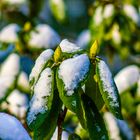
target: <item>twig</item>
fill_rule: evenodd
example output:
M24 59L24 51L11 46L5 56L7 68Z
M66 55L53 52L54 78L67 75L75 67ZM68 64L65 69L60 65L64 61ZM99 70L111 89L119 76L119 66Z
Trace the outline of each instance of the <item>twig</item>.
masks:
M57 140L61 140L62 132L63 128L62 130L62 124L65 118L67 112L67 108L65 107L63 111L59 114L58 123L58 135Z

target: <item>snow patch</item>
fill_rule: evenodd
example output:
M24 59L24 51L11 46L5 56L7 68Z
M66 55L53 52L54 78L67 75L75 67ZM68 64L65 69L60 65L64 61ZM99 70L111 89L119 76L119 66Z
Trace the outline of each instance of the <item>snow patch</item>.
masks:
M38 81L35 86L34 90L34 94L31 100L30 104L30 108L27 119L29 124L31 124L36 118L36 117L39 113L43 114L48 110L47 101L47 97L51 95L52 91L53 74L52 70L49 68L45 68L47 69L44 69Z
M133 86L137 83L140 75L140 71L138 67L134 65L129 65L131 66L128 66L122 69L115 77L115 82L120 94L127 90Z
M60 38L58 34L48 25L43 24L39 24L35 29L35 30L30 33L30 37L31 37L28 43L31 48L55 48L57 44L58 45L60 41Z
M18 41L18 37L17 33L20 29L20 27L16 24L9 24L9 25L3 28L0 32L0 41L2 42L9 43L13 43Z
M76 56L76 57L65 60L62 62L59 68L58 75L59 73L59 78L64 82L65 88L66 91L68 96L70 96L74 93L74 89L77 88L78 84L82 81L83 81L85 77L89 70L90 62L88 56L85 54L81 54L83 55Z
M5 113L0 113L0 139L7 140L31 140L31 139L26 131L22 125L19 120L18 120L14 117Z
M79 47L75 44L70 42L66 39L65 39L61 41L60 45L59 45L62 51L62 52L69 53L73 53L81 50L80 47Z

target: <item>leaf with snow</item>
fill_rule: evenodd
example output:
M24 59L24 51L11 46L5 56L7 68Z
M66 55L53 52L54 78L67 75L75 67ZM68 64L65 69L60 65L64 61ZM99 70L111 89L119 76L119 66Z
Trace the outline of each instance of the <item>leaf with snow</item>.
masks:
M102 117L98 111L98 110L93 101L87 96L83 94L82 97L83 104L84 108L86 121L87 129L89 134L90 140L94 140L92 139L99 140L109 140L107 131L105 125L104 121Z
M31 140L30 136L28 134L22 125L19 120L18 120L14 117L5 113L0 113L0 139L5 140Z
M49 68L47 68L43 70L34 88L34 94L30 102L29 109L27 117L27 122L30 128L33 129L37 129L44 121L49 113L51 109L54 91L54 72Z
M19 32L20 28L17 24L9 24L9 25L3 28L0 32L0 41L6 43L14 43L18 41L18 34L17 33Z
M79 100L79 96L77 92L78 88L82 86L82 85L86 79L89 71L90 63L88 56L85 54L84 54L68 59L64 60L59 67L58 71L57 72L57 86L59 91L60 97L63 102L66 106L67 107L71 110L75 112L78 100Z
M129 66L128 66L122 69L115 77L115 82L120 94L126 91L131 88L135 85L137 84L139 78L140 72L139 66L138 68L136 65L131 65Z
M34 138L36 138L38 140L43 140L41 139L50 140L52 137L52 140L53 140L53 137L55 140L55 136L53 134L57 126L58 117L61 110L62 104L61 100L60 100L58 91L56 90L55 89L52 103L52 109L51 107L50 113L45 120L45 121L36 131L35 129L35 134Z
M13 76L13 77L18 75L20 70L20 58L17 54L13 53L12 53L4 62L1 67L0 72L0 76Z
M34 86L36 83L40 75L40 74L51 59L53 57L54 51L52 49L48 49L44 51L43 51L37 59L33 68L29 77L30 84L31 86L32 91L34 87Z
M6 110L10 111L10 113L15 115L19 117L20 118L24 118L26 114L28 103L28 99L27 95L26 95L23 93L22 93L16 89L12 91L8 97L6 101L1 104L1 108L4 110Z
M115 83L111 73L106 63L102 60L97 60L96 63L96 76L97 74L99 88L102 95L104 101L109 110L113 113L116 117L121 119L122 118L121 111L120 99L119 95L118 90Z
M44 24L40 24L36 26L34 32L33 30L30 34L30 38L28 44L31 47L29 48L36 49L41 49L43 48L50 49L48 48L52 49L56 47L59 43L60 42L60 38L58 34L56 33L54 29L53 29L48 25Z
M110 112L106 112L103 117L106 125L107 130L108 130L109 137L110 139L114 139L121 140L119 129L117 125L116 119Z

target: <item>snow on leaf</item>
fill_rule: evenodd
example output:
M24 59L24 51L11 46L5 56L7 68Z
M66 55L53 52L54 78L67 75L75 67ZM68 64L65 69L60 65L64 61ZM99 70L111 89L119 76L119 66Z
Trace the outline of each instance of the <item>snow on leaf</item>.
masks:
M58 34L48 25L42 24L38 24L40 25L36 26L35 30L30 33L30 37L31 37L28 43L31 48L55 48L57 44L58 45L60 41L60 38Z
M49 108L47 104L48 102L48 98L51 94L53 89L52 85L53 79L53 73L51 69L49 68L47 68L42 71L44 72L42 72L40 77L34 88L34 94L31 100L29 108L30 108L29 111L27 118L28 123L29 125L35 120L36 120L37 115L40 113L40 114L44 114Z
M18 37L17 33L20 29L20 27L16 24L9 24L9 25L3 28L0 32L0 41L2 42L9 43L13 43L18 41Z
M121 70L115 77L115 82L119 91L120 94L127 90L133 86L137 83L140 75L140 71L138 67L134 65L129 65L131 66L128 66Z
M14 117L5 113L0 113L0 139L6 140L10 139L8 140L31 140L30 136L28 134L22 125L19 120L18 120Z
M59 68L58 75L59 73L59 77L64 83L65 89L67 93L68 96L70 96L74 93L74 89L76 89L79 83L83 81L85 77L89 70L90 62L88 56L85 54L81 54L83 55L76 56L76 57L65 60L62 62Z
M52 57L54 53L54 51L50 49L46 49L48 50L43 51L37 59L30 75L29 78L30 83L33 85L36 83L39 77L39 75L44 68L47 63Z
M103 60L99 60L96 65L96 72L98 79L99 88L103 98L107 106L114 115L120 118L121 118L121 116L120 101L117 88L114 81L111 73L107 65Z
M82 51L80 50L82 49L75 44L70 42L66 39L65 39L61 41L60 45L59 45L62 51L62 52L69 53L73 53L78 51Z

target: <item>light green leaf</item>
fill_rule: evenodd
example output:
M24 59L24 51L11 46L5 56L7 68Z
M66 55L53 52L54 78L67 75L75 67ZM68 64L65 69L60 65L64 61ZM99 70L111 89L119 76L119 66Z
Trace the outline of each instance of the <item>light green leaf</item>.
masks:
M99 88L102 95L104 101L109 110L118 118L122 119L121 108L120 98L118 92L117 88L111 73L106 63L102 60L99 60L99 58L96 62L96 76L97 74Z
M66 12L64 0L56 0L58 1L54 0L49 0L50 6L50 8L54 16L58 21L63 22L65 20L66 16Z

